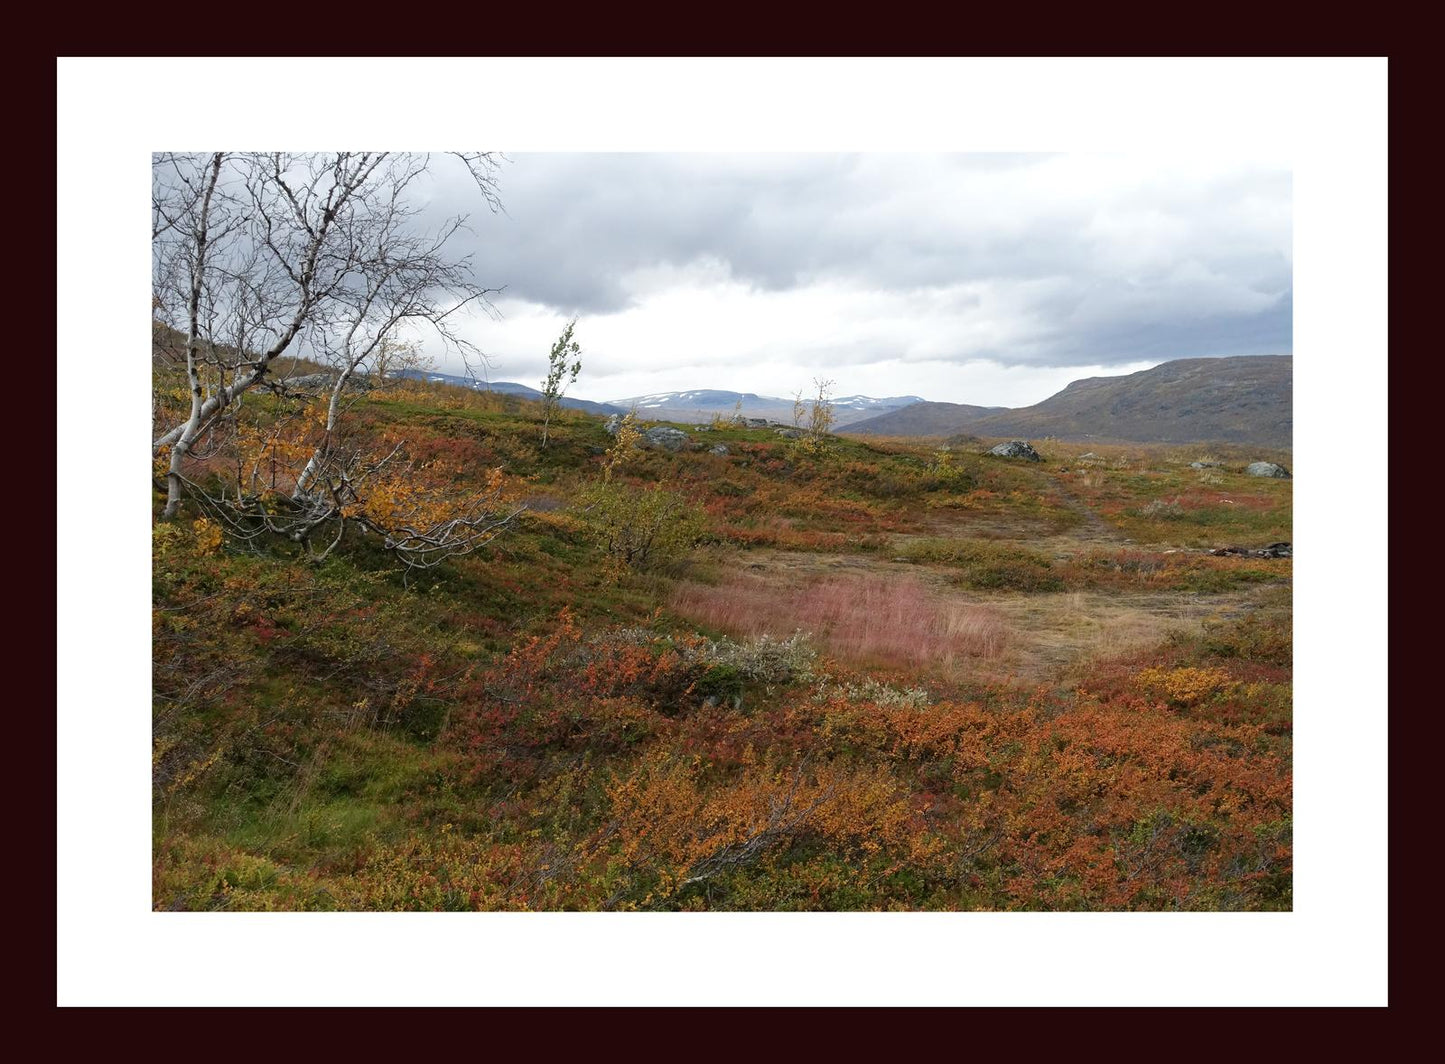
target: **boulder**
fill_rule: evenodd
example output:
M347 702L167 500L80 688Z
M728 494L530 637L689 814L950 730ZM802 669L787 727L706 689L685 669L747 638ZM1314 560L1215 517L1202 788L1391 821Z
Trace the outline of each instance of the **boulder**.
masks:
M794 439L802 437L804 433L802 430L790 427L782 427L775 429L777 435L785 438Z
M1221 468L1223 463L1215 461L1196 461L1190 463L1190 468L1200 470L1204 469Z
M1209 551L1210 556L1231 556L1261 558L1292 558L1292 544L1288 542L1271 543L1265 547L1256 549L1234 546L1214 549Z
M1011 458L1021 458L1036 462L1041 461L1041 457L1027 441L1015 440L999 444L991 448L988 453L992 455Z
M326 373L316 373L305 375L276 379L279 383L292 390L301 391L334 387L336 376Z
M609 435L616 436L619 431L622 420L622 415L614 414L607 418L603 426L605 430Z
M668 426L658 426L643 433L643 440L647 446L658 446L670 451L678 451L688 440L688 434L678 429Z
M720 443L713 446L709 449L709 453L716 455L720 455L724 456L729 454L730 452L726 445Z
M334 388L339 374L332 372L320 372L310 374L291 376L264 377L260 386L281 394L314 395L328 392ZM354 373L347 379L346 390L367 392L372 390L375 386L369 375L362 373Z
M1257 461L1249 464L1245 470L1247 475L1258 477L1268 477L1286 479L1292 479L1291 474L1283 467L1274 463L1262 461Z

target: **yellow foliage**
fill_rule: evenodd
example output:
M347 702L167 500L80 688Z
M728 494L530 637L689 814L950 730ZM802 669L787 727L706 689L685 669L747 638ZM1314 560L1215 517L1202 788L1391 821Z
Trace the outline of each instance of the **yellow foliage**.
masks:
M603 480L610 483L613 473L637 446L642 436L641 430L637 428L635 413L629 412L620 421L614 442L607 451L603 463Z
M184 535L182 529L172 523L162 522L154 525L152 530L153 546L153 553L158 557L163 557L174 547L179 544Z
M198 549L203 554L212 554L218 550L222 541L222 528L205 517L201 517L193 522L193 528Z
M1152 668L1141 671L1136 678L1140 687L1172 704L1183 707L1194 706L1232 685L1228 675L1221 669L1184 667L1174 669Z

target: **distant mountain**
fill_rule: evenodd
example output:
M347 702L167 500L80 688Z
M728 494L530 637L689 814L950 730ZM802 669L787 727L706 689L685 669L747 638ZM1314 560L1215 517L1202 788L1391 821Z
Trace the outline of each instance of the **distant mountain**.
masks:
M955 403L923 401L898 410L858 421L848 426L849 432L877 435L914 436L947 436L968 429L980 419L989 415L1009 411L1007 407L986 407Z
M764 418L786 423L793 419L793 399L732 391L704 389L688 391L659 393L610 401L610 405L627 409L635 407L640 415L651 419L704 423L719 415L726 416L734 413L741 400L741 413L746 417ZM832 399L836 425L840 427L861 420L923 402L918 396L878 398L856 395Z
M849 432L880 435L945 436L960 433L999 437L1118 440L1137 442L1237 442L1279 447L1292 446L1292 356L1239 356L1174 360L1134 374L1077 380L1055 395L1033 406L1015 409L993 409L949 403L924 403L848 425Z
M540 390L516 382L488 382L450 374L412 370L403 370L397 375L405 378L418 379L468 388L478 391L490 391L498 394L518 396L533 401L539 401L543 398ZM625 408L564 396L560 401L560 406L606 416L616 413L626 413Z

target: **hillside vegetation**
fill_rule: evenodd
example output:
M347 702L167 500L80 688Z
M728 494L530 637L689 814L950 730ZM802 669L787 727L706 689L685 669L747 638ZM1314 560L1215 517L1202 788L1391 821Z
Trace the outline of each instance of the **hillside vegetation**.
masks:
M1240 356L1224 358L1178 359L1129 375L1088 378L1072 382L1064 390L1029 408L998 410L948 403L921 403L850 425L847 431L872 435L939 436L968 433L988 436L1153 442L1221 441L1289 449L1292 442L1292 356Z
M1042 444L1039 464L891 438L786 438L771 429L690 428L677 451L613 438L598 417L562 410L541 447L541 409L525 399L412 381L348 397L348 444L404 455L417 489L484 492L516 517L484 545L425 569L409 568L361 518L341 524L336 546L323 554L281 534L238 534L189 496L177 520L154 524L154 907L159 910L791 910L795 909L1276 910L1292 908L1291 560L1210 555L1208 549L1291 539L1291 482L1243 475L1249 460L1289 460L1288 451ZM244 435L187 459L187 483L219 483L249 444ZM306 424L307 401L256 391L246 413L266 425ZM182 402L185 376L158 361L158 403ZM377 481L395 511L404 482ZM161 465L154 497L157 515L167 500Z

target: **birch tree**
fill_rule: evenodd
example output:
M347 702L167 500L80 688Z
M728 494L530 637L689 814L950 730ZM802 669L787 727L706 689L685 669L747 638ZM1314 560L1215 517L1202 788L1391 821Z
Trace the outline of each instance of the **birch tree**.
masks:
M561 400L570 384L574 383L581 369L580 357L581 347L573 338L576 319L572 319L549 351L548 373L542 384L543 425L541 445L544 449L549 441L550 422L560 408Z
M467 258L448 258L445 246L466 221L463 215L425 231L408 193L432 163L431 156L370 152L311 154L213 152L202 155L165 153L153 157L153 276L156 318L182 335L189 396L184 416L156 425L152 456L168 455L166 517L174 515L183 493L185 461L251 388L266 384L277 359L290 352L326 362L338 369L332 419L347 382L404 323L428 325L448 345L471 348L451 327L456 313L471 304L490 308L488 297L498 291L475 284ZM486 206L497 209L496 158L487 152L457 155Z
M483 357L454 327L468 307L492 312L489 298L500 290L476 284L468 257L453 254L454 239L466 222L465 215L427 222L418 203L420 183L435 163L431 155L355 152L311 154L213 152L201 155L168 153L153 156L153 309L158 322L182 339L187 395L178 406L157 403L152 456L164 467L167 518L174 516L188 492L241 535L270 530L305 542L323 526L338 539L347 514L368 523L413 564L427 564L490 537L502 516L473 496L451 513L439 498L422 507L426 520L388 528L378 514L402 515L395 506L361 506L361 483L380 484L385 470L394 478L407 464L398 450L373 456L345 441L340 427L350 397L423 331L463 356ZM262 500L255 463L247 481L239 448L233 493L207 493L187 477L188 467L227 440L238 441L238 413L248 392L262 387L286 395L288 378L276 369L287 354L328 366L318 432L308 432L304 449L252 437L250 453L270 455L270 474ZM495 211L498 158L488 153L453 153L484 206ZM296 465L278 480L282 450Z

